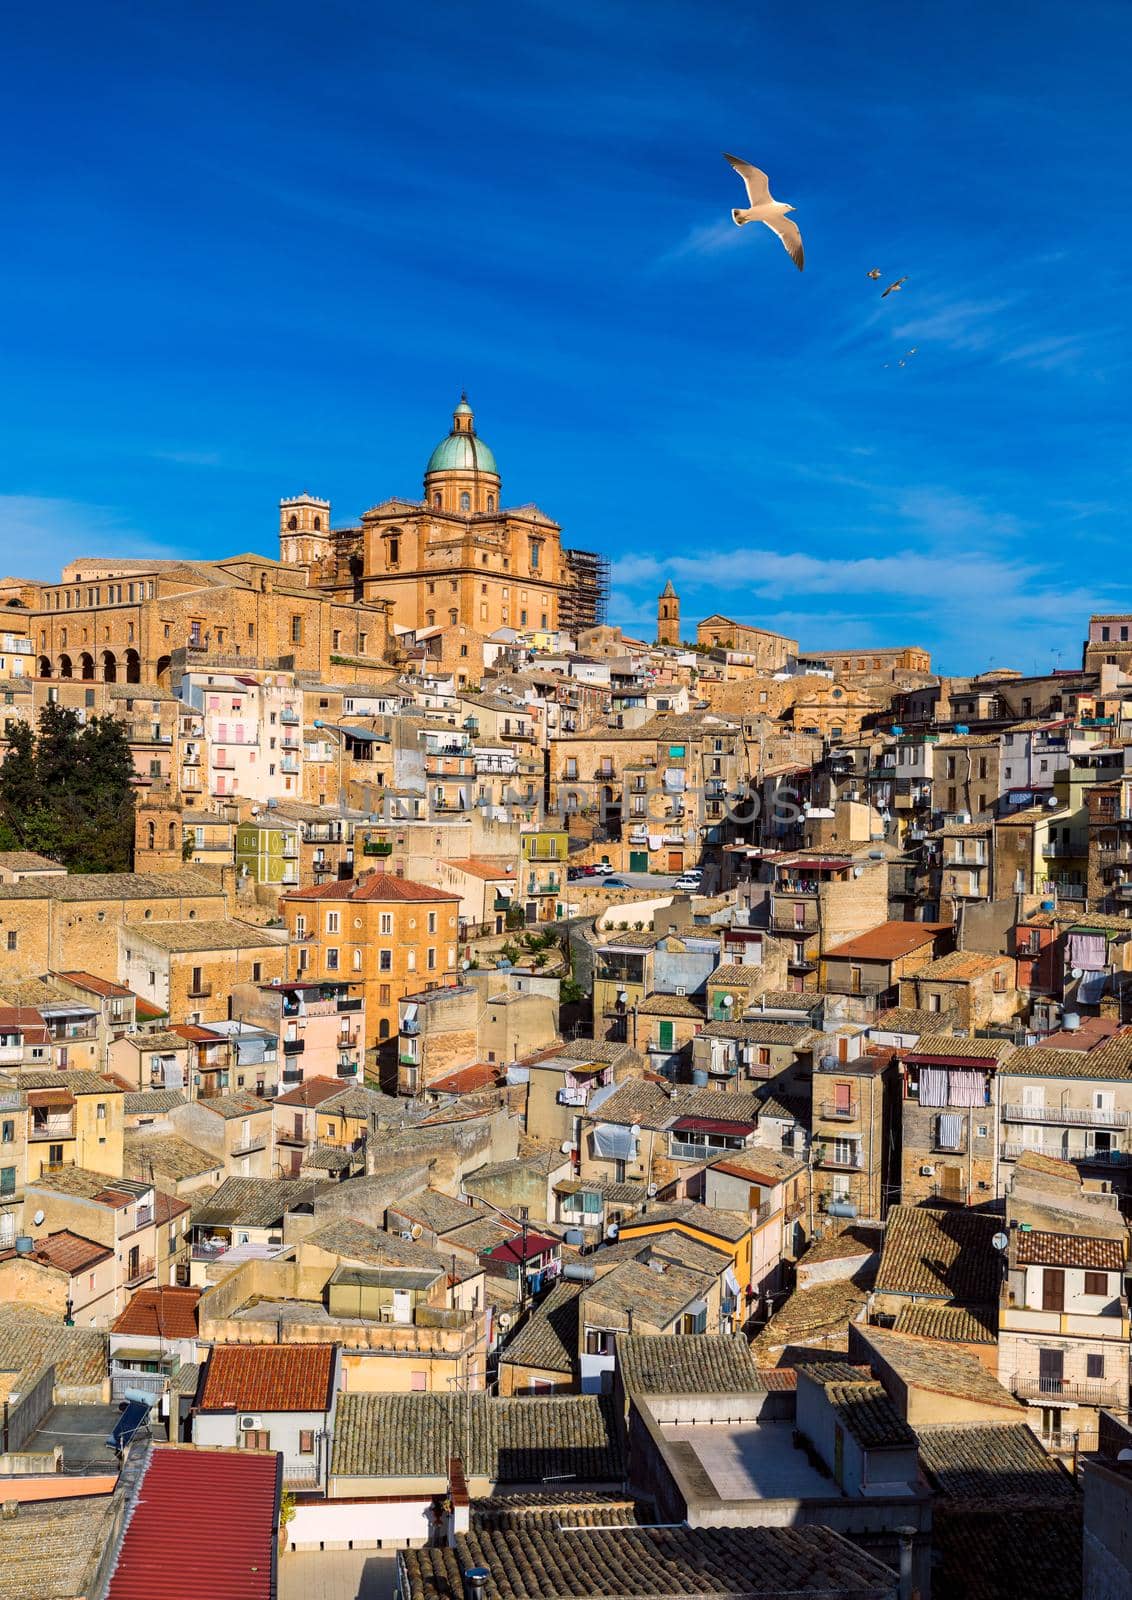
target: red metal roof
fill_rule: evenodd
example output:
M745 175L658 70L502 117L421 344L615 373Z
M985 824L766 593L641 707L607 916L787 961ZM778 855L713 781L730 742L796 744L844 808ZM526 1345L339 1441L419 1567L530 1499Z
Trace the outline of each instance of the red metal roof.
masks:
M258 1346L218 1345L213 1348L201 1388L198 1409L203 1412L234 1410L254 1412L318 1412L330 1408L335 1348L332 1344L318 1345L283 1344Z
M287 1107L313 1107L341 1092L345 1085L339 1080L319 1076L304 1080L294 1088L276 1097L275 1103Z
M233 1451L156 1445L150 1453L108 1589L107 1600L269 1600L275 1600L277 1589L275 1557L280 1503L281 1457L273 1452Z
M707 1118L693 1117L683 1117L675 1120L671 1125L672 1130L678 1132L688 1131L745 1136L754 1131L757 1124L749 1122L738 1122Z
M83 970L69 970L57 974L62 978L81 988L104 997L129 998L133 992L126 987Z
M517 1262L560 1249L560 1240L528 1231L525 1240L525 1250L522 1234L501 1243L486 1253L491 1259Z
M472 1092L497 1084L499 1077L499 1069L496 1064L485 1062L477 1062L454 1070L447 1074L432 1080L427 1086L428 1092L459 1094Z

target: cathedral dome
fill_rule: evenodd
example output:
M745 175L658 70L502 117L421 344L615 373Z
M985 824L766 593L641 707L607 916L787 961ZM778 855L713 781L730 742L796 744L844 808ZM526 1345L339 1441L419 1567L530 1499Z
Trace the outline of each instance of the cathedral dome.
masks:
M490 448L475 435L474 416L465 394L454 412L452 430L436 447L429 458L425 471L426 477L434 473L454 471L487 473L499 477L497 464Z

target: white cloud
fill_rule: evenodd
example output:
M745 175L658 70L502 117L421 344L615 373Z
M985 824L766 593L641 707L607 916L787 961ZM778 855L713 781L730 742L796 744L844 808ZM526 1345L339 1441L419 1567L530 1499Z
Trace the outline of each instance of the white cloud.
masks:
M727 216L709 224L697 225L690 230L681 242L662 254L656 264L660 267L691 258L713 258L729 252L742 243L742 230Z

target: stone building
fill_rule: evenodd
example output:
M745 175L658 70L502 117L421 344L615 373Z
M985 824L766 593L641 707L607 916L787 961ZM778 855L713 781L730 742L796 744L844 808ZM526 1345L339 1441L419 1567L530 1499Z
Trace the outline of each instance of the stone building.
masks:
M485 636L500 629L573 632L603 622L608 565L590 553L563 549L560 527L533 504L507 511L502 506L500 473L493 453L476 432L473 410L464 395L454 413L452 429L432 453L425 467L423 496L419 501L389 498L364 513L358 525L331 530L329 502L304 495L280 502L280 554L285 565L300 569L311 586L337 599L389 604L392 627L402 631L461 625Z
M697 644L706 649L726 648L751 657L754 665L762 670L772 672L785 668L798 652L798 642L769 630L735 621L720 614L713 614L697 624Z
M914 1050L896 1053L902 1069L902 1165L900 1194L906 1205L937 1199L957 1204L980 1205L993 1200L998 1192L997 1108L1000 1092L996 1073L1014 1049L1004 1040L943 1035L920 1036Z
M173 1020L200 1023L218 1022L229 1018L232 992L237 983L260 984L287 977L287 948L279 932L226 918L188 922L155 922L119 928L119 970L129 987L147 1001L158 1006Z

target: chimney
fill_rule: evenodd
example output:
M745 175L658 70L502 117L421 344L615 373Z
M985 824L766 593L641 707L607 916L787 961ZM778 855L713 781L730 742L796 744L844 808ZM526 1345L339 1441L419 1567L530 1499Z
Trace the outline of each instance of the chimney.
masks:
M3 1502L0 1508L0 1519L5 1520L14 1520L19 1516L20 1504L19 1500L8 1500Z
M486 1600L487 1583L490 1575L488 1569L483 1567L474 1567L464 1570L464 1600Z

